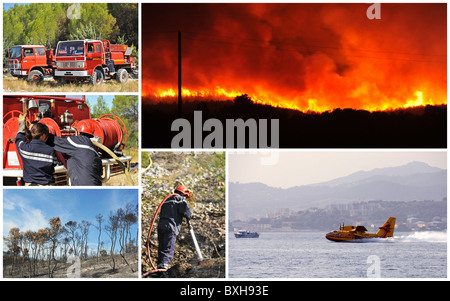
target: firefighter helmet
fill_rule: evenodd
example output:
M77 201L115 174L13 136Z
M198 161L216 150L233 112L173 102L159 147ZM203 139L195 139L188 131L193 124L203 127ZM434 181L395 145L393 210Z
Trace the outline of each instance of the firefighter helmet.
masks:
M188 189L183 185L180 185L176 187L174 191L175 193L179 193L181 195L186 198L191 198L191 191Z
M77 131L81 133L85 133L94 136L95 130L95 128L93 124L87 120L82 120L78 122L76 126Z

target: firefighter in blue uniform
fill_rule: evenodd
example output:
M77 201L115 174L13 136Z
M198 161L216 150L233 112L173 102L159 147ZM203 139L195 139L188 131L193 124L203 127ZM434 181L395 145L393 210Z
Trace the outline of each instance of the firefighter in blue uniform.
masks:
M54 185L54 180L53 176L54 172L54 168L57 162L57 159L53 148L45 143L49 136L49 129L45 124L37 123L32 126L30 131L26 129L25 119L25 115L20 115L18 119L19 121L19 128L15 140L15 142L23 164L23 179L26 186L33 186ZM28 131L27 136L24 134ZM28 135L30 139L26 139Z
M157 269L163 270L167 270L169 265L173 258L174 254L176 238L180 231L183 217L188 220L191 218L192 214L186 199L191 197L191 193L184 185L180 185L175 188L174 194L167 198L161 208L160 217L158 225L158 260Z
M101 158L95 147L90 139L94 137L94 129L87 121L80 121L77 125L77 135L64 138L51 135L53 142L55 151L63 153L68 156L67 163L67 167L71 185L74 186L101 186L102 164Z

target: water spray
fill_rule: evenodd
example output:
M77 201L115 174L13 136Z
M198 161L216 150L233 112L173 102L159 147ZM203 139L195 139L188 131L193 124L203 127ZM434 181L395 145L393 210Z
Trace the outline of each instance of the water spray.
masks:
M197 252L198 258L201 262L203 259L203 255L202 257L201 251L200 249L192 226L190 220L187 221L187 222L192 239L196 250Z

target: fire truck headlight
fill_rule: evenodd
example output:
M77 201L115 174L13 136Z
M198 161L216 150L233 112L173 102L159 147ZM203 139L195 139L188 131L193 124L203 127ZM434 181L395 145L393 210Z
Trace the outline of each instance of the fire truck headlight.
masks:
M76 68L84 68L84 61L80 61L82 62L76 62Z

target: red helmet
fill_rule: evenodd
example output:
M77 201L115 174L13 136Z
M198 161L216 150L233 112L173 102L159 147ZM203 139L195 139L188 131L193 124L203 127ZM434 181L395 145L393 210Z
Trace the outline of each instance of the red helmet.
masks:
M186 198L191 198L191 191L187 189L184 185L180 185L176 187L174 191L175 193L179 193L181 195Z
M94 136L95 130L94 124L85 120L81 120L76 124L76 128L78 132L89 134Z

